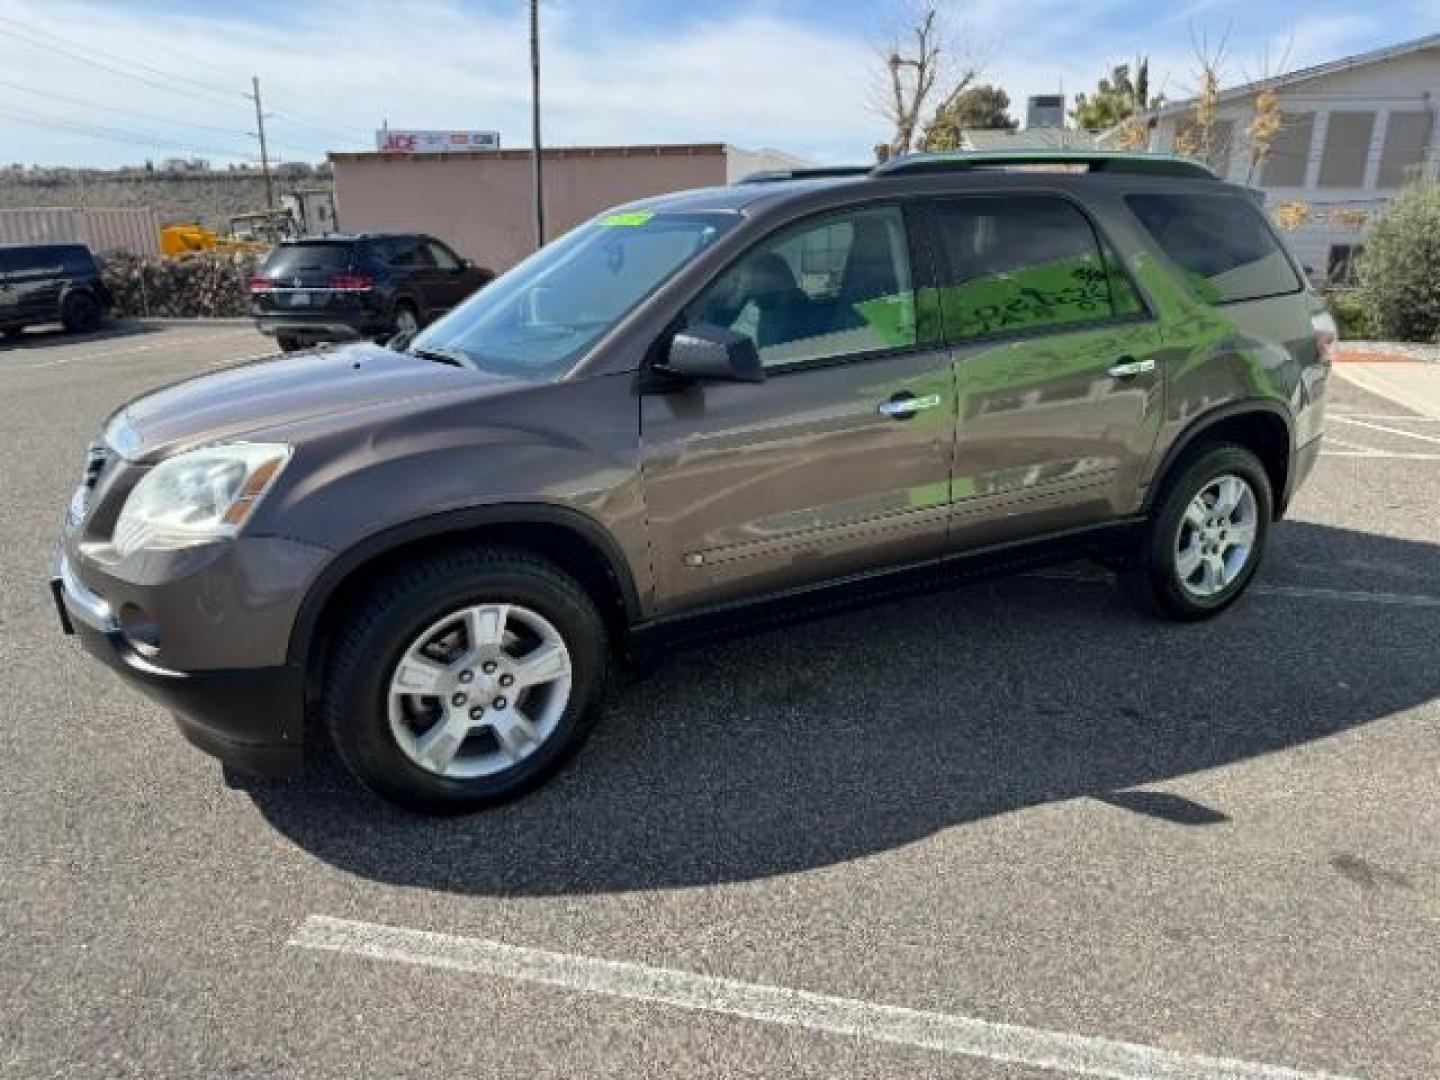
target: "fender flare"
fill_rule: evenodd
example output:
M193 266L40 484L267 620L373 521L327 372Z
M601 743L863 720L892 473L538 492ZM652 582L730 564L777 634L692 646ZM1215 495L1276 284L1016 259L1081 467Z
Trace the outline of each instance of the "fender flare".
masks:
M1173 440L1150 477L1141 509L1143 513L1149 513L1161 489L1161 482L1188 449L1218 424L1239 417L1258 414L1266 414L1279 418L1285 427L1288 447L1287 476L1295 453L1294 421L1288 409L1279 401L1269 398L1246 398L1225 403L1199 415ZM1284 505L1288 493L1277 491L1274 495L1277 508Z
M365 537L331 559L308 587L293 623L286 653L287 664L307 664L315 630L321 615L344 581L357 570L376 559L415 542L462 534L493 525L545 525L566 529L600 553L618 584L627 620L632 625L640 620L642 610L639 595L629 564L611 535L590 516L568 507L539 503L513 503L470 507L441 512L412 520Z

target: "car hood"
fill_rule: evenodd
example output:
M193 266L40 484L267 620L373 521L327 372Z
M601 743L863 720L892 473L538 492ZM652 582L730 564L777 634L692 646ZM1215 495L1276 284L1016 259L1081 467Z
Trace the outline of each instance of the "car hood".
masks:
M522 381L423 359L371 345L356 345L253 363L187 380L140 397L118 411L107 426L106 438L114 450L131 461L158 459L180 450L325 417L382 406L411 407L416 398L455 394L485 395L524 385Z

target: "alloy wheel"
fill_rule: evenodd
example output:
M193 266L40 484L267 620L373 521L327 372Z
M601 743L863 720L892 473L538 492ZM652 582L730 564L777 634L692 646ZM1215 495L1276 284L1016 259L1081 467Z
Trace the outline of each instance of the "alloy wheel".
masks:
M1207 481L1190 502L1180 522L1175 541L1175 572L1181 586L1193 598L1208 600L1221 593L1238 579L1254 556L1258 526L1258 503L1253 489L1246 480L1233 474L1225 474Z
M397 662L388 683L388 705L391 734L409 761L432 774L462 780L494 775L516 766L536 752L554 734L569 701L572 682L572 660L558 629L540 614L521 605L491 603L467 607L442 617L416 637Z

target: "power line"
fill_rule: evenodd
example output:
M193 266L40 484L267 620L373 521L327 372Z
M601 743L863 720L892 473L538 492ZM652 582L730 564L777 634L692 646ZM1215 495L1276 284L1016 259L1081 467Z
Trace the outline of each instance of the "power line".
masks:
M126 66L138 69L168 80L186 83L193 87L228 96L235 92L225 87L191 78L172 71L151 66L130 58L119 61ZM0 21L20 28L25 34L59 42L67 47L73 47L70 41L20 20L8 17L0 17Z
M250 153L238 153L233 150L174 140L129 130L79 122L67 118L41 113L17 113L0 109L0 118L52 131L83 135L101 140L142 146L174 152L205 153L215 156L248 161L254 159Z
M0 78L0 85L26 93L92 110L99 110L117 115L175 126L195 129L245 139L252 137L253 133L245 130L225 128L191 121L181 121L156 114L116 108L30 87ZM304 147L286 143L272 143L271 145L299 154L306 155L315 153L315 147ZM85 124L87 121L66 117L57 117L61 122Z
M341 133L338 128L321 126L298 118L295 114L285 110L272 109L270 115L276 119L295 127L302 128L321 134L337 138L346 143L353 142L362 137L368 138L371 133L362 128L343 125L349 132L361 133L360 135Z
M52 35L11 18L0 16L0 29L0 34L156 89L193 99L196 88L229 103L235 96L248 99L250 95L167 71L130 59L108 62L61 43ZM296 115L276 112L275 116L296 126L308 128L316 133L348 142L355 142L356 136L342 133L332 127L324 127L299 119ZM130 67L149 74L138 74L123 67ZM210 124L190 126L210 128ZM292 151L300 148L288 146ZM304 149L308 154L314 150Z
M50 43L29 32L20 32L0 25L0 34L19 40L27 44L59 54L119 76L174 94L193 97L194 91L168 85L155 79L133 73L60 45ZM219 91L206 87L207 92L231 98L244 95L237 92ZM14 20L0 19L11 24Z
M0 79L0 85L29 94L77 106L155 122L198 129L220 134L245 138L250 134L243 130L226 128L190 121L181 121L155 114L122 109L95 103L43 90L8 80Z

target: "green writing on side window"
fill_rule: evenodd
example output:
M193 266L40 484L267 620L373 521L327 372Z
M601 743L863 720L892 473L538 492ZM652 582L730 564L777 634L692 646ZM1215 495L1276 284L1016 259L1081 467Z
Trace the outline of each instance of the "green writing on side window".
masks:
M649 222L654 216L653 212L645 211L612 213L601 219L603 225L621 227L635 227L642 226Z
M1105 270L1096 257L1086 255L1008 272L982 276L943 290L942 299L954 334L967 338L1089 322L1114 316Z

